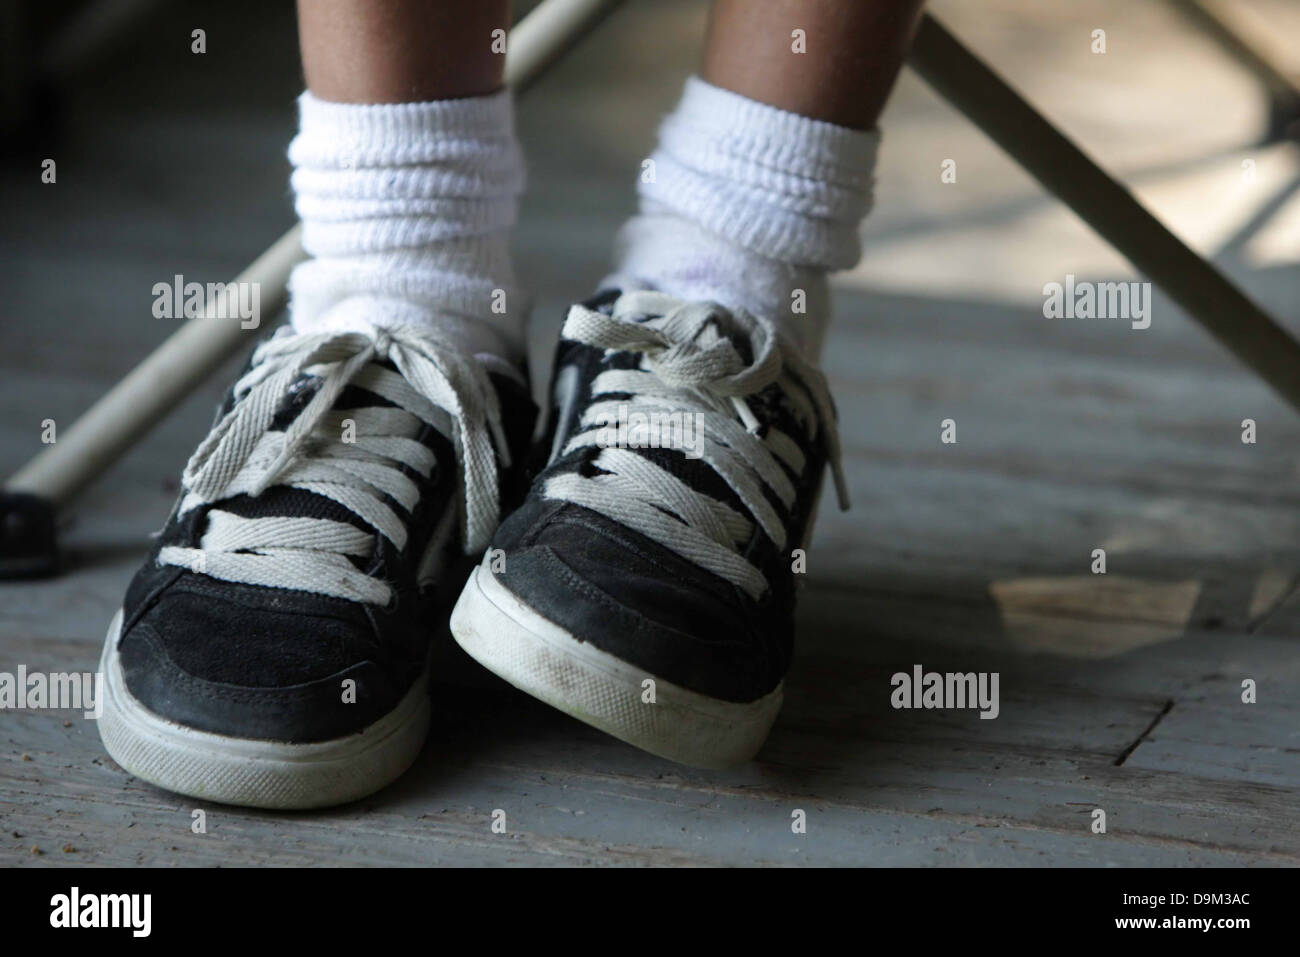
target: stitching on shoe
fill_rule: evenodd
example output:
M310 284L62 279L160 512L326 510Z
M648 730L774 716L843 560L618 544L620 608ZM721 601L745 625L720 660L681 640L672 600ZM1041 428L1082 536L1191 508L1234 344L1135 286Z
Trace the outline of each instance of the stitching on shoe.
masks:
M570 516L548 524L557 524L562 523L582 528L620 547L627 549L657 570L671 577L681 579L679 571L658 558L642 547L614 535L608 529L587 518L578 506ZM711 581L692 578L690 583L698 587L718 599L735 598L738 591L735 586L719 578L716 585ZM717 578L710 572L703 570L703 574ZM720 594L719 585L726 594ZM572 503L563 503L566 507Z
M157 630L149 622L142 622L131 633L145 632L137 636L150 646L151 654L167 666L163 677L169 686L197 697L215 701L232 701L262 705L271 714L291 714L288 709L278 708L272 696L292 702L308 702L318 698L322 689L335 679L340 681L350 672L372 662L361 662L346 669L310 682L279 688L251 688L209 681L187 672L168 654Z
M730 647L742 649L748 647L745 641L725 639L717 642L695 636L671 626L659 623L624 605L584 578L563 562L549 546L538 546L535 550L553 573L575 591L630 622L636 632L645 634L656 633L679 637L692 644L720 650ZM585 637L574 635L578 640L590 643Z
M345 625L354 625L353 621L339 612L355 604L346 600L294 589L274 589L269 586L239 585L235 587L283 592L296 595L308 595L323 605L332 605L334 609L259 609L259 613L294 618L306 617L333 620ZM231 583L214 581L193 572L185 579L185 569L180 569L181 574L168 590L169 594L186 594L219 601L225 604L248 607L241 602L233 601L230 596Z

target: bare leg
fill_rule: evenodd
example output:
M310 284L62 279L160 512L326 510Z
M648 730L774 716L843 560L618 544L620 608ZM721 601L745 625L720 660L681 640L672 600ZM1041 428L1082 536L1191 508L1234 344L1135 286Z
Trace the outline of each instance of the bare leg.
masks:
M355 103L388 103L417 102L484 95L502 87L504 55L494 51L492 31L509 29L510 0L476 0L470 4L453 0L298 0L298 15L303 63L307 84L312 93L324 100Z
M924 0L715 0L711 13L701 76L708 82L786 111L856 129L873 128L895 81L919 20ZM795 30L802 30L807 52L793 51Z

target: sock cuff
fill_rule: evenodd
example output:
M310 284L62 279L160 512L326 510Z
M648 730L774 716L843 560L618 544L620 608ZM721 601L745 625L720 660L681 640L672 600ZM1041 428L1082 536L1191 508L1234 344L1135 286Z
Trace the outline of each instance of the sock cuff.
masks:
M644 209L668 209L764 257L817 268L838 269L852 267L861 255L857 227L871 206L874 168L880 140L880 132L855 130L781 110L691 77L677 108L660 127L653 179L642 178L639 187Z
M354 104L327 102L305 92L299 100L300 130L289 147L296 210L301 218L303 247L313 258L295 268L290 281L292 322L300 330L353 328L364 320L378 326L472 324L476 351L521 352L525 304L516 286L508 249L524 179L523 159L514 133L512 101L506 91L488 96L418 103Z
M523 161L513 129L512 105L507 91L487 96L432 102L370 105L327 102L305 92L300 99L301 126L289 149L296 209L304 225L304 247L315 256L340 256L418 248L439 241L503 234L513 226L524 181Z
M673 141L680 132L703 131L715 138L717 151L739 161L746 161L767 168L820 179L861 191L869 191L880 138L879 132L857 130L794 113L743 96L693 76L687 79L679 106L666 120L660 133Z
M514 149L514 124L513 101L508 90L484 96L414 103L376 104L338 103L317 98L308 90L299 97L300 132L290 144L289 159L295 166L340 169L423 164L464 157L481 151L484 143L495 141Z

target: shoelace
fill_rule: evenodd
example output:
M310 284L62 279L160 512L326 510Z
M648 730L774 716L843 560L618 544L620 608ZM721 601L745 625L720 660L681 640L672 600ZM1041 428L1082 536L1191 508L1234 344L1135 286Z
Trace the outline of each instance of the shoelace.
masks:
M563 328L563 337L606 350L642 353L638 369L602 371L592 383L593 402L582 414L579 432L566 443L563 453L587 446L602 446L592 463L602 472L588 476L570 472L549 479L544 495L581 505L637 530L758 599L768 587L763 574L737 551L752 535L753 523L729 505L699 491L634 450L604 444L601 433L622 415L700 413L700 434L694 438L699 457L723 479L779 551L786 546L787 530L763 490L769 488L788 511L797 494L789 473L801 475L807 461L799 443L776 427L763 428L745 399L778 382L811 438L822 435L842 508L848 508L833 407L824 376L779 335L770 320L741 311L727 311L713 303L686 303L654 291L623 293L609 315L578 305L571 308ZM753 360L746 364L734 342L745 341Z
M499 518L497 457L509 464L497 398L484 363L404 328L387 331L283 335L267 341L256 350L252 367L235 386L236 403L202 442L186 466L181 513L242 494L255 496L275 484L309 491L339 503L401 550L409 537L405 522L385 500L387 496L410 515L421 496L419 485L397 467L401 463L427 479L436 465L433 451L415 439L425 422L449 438L454 447L464 495L464 543L467 554L485 548ZM346 522L295 516L247 518L213 507L198 548L168 546L160 550L159 564L183 566L224 581L300 590L378 605L390 602L391 586L358 570L349 557L365 558L374 551L375 535ZM304 374L319 377L317 392L283 432L267 431L289 390ZM395 403L339 412L333 406L350 383ZM351 419L355 441L344 441L346 419ZM376 363L390 359L396 373Z

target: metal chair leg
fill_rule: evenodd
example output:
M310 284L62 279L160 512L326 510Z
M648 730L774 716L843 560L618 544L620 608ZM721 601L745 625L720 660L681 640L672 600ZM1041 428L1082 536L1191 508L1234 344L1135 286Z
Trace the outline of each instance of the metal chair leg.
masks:
M964 114L1025 169L1170 296L1181 307L1298 411L1300 407L1300 343L1209 263L1184 244L1137 201L1130 192L1097 165L933 17L924 16L908 62L926 82Z

